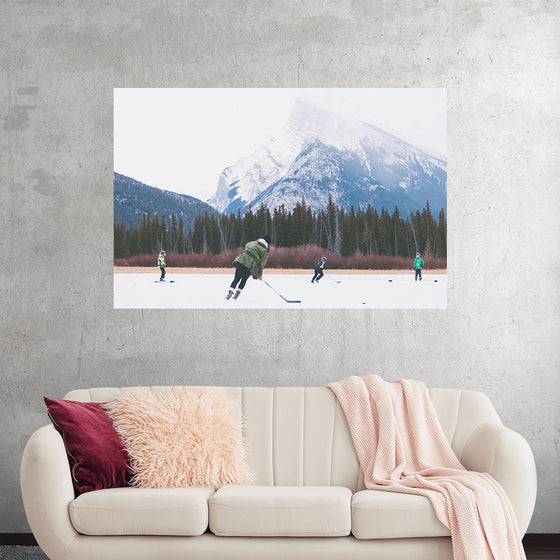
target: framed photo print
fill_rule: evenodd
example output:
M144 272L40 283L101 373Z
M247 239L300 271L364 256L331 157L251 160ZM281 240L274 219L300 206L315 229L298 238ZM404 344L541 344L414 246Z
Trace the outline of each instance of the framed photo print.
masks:
M445 89L260 89L114 89L114 308L287 308L445 308L447 299L447 106Z

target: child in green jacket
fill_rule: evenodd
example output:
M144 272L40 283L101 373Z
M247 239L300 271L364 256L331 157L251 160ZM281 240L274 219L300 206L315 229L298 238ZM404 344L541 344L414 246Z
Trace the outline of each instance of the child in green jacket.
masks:
M268 257L270 248L269 245L271 241L269 235L265 235L256 241L251 241L246 244L245 249L242 254L237 257L232 264L235 266L235 275L225 299L228 300L232 297L236 300L245 286L247 279L251 276L255 279L262 279L262 273Z
M415 271L415 281L419 280L418 279L422 280L422 268L424 264L424 260L421 257L419 252L416 253L416 257L414 260L413 267Z

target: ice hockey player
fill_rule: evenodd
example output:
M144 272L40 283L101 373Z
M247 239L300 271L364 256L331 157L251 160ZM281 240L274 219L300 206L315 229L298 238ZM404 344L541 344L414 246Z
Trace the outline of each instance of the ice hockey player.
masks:
M424 260L421 257L419 252L417 252L414 260L413 267L415 271L415 281L419 280L418 279L422 280L422 268L424 264Z
M165 282L165 274L166 276L165 268L166 264L165 259L166 252L162 249L158 258L158 267L159 267L161 271L160 282Z
M271 239L267 234L255 241L251 241L247 243L242 254L236 257L233 263L235 270L235 276L230 286L230 290L226 296L226 300L238 298L245 286L247 279L251 276L255 279L262 279L263 269L267 261L270 250Z
M311 283L318 283L321 278L323 277L324 273L323 271L325 263L326 263L327 259L324 255L319 262L315 265L314 270L314 275L311 281Z

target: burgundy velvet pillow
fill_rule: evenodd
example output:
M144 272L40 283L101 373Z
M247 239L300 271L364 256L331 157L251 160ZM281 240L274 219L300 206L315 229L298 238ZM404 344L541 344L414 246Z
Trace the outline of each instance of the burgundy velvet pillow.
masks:
M100 403L63 400L55 400L44 397L47 412L54 426L63 438L70 464L74 488L77 494L101 489L126 486L132 474L129 468L129 457L116 430Z

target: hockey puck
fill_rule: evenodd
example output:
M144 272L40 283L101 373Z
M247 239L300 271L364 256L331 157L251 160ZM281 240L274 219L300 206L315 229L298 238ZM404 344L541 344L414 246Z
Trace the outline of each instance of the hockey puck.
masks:
M436 280L435 278L434 282L438 282L437 278Z
M366 302L362 302L362 305L366 305Z
M387 280L390 282L392 282L392 279Z

